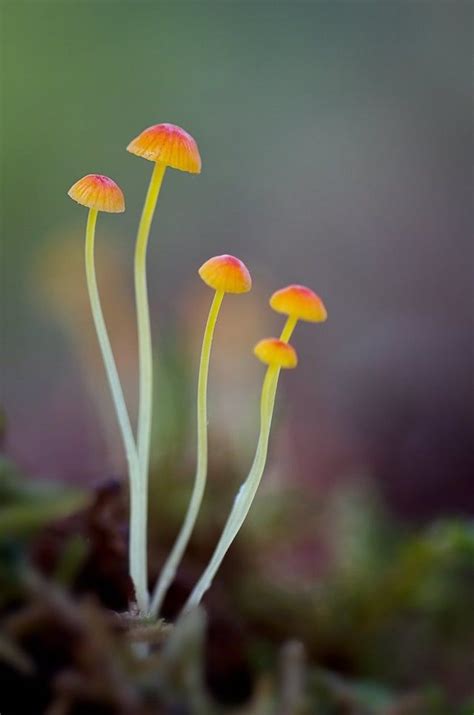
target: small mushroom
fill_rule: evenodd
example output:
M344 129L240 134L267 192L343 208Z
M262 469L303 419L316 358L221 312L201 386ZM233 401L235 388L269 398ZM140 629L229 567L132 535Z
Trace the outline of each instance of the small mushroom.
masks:
M142 489L147 490L152 414L153 375L152 354L152 346L146 274L146 255L151 225L166 168L170 167L192 173L201 173L201 160L196 142L185 130L172 124L163 123L148 127L127 145L127 151L138 156L154 162L154 166L139 225L136 242L134 264L134 272L139 350L139 400L137 441L142 480ZM142 518L146 521L148 515L143 513Z
M183 524L173 547L161 571L151 602L151 612L157 617L165 595L175 575L189 540L198 515L205 489L207 478L208 448L207 425L207 388L210 356L215 327L219 312L225 293L239 294L250 291L252 283L250 273L242 261L232 255L220 255L212 258L205 262L198 271L203 281L215 291L206 326L202 346L198 380L197 403L197 464L192 495Z
M95 269L94 250L96 222L99 211L116 213L125 211L124 195L118 185L110 178L96 174L89 174L78 181L69 189L68 194L74 201L89 208L86 232L85 255L86 278L94 323L109 384L128 463L131 500L130 537L129 555L130 561L130 574L134 585L137 604L141 613L145 614L148 610L147 570L146 561L146 534L140 521L138 508L139 500L138 492L140 479L138 455L123 392L117 370L104 318L100 300Z
M111 179L105 176L97 174L89 174L80 179L69 189L68 194L73 200L82 205L94 210L112 213L120 213L125 211L125 204L123 192L117 184Z
M250 273L244 263L239 259L231 255L223 254L210 259L203 264L198 271L201 278L206 284L217 292L238 294L247 292L251 290L252 284Z
M193 590L183 609L184 613L199 605L203 596L210 587L215 576L229 548L236 537L251 507L264 471L266 460L276 392L280 370L284 368L289 369L296 367L298 361L296 352L293 347L280 339L274 338L269 338L259 341L253 350L258 358L268 366L263 383L260 402L260 432L253 464L247 477L241 486L236 496L230 513L220 538L209 563Z
M281 336L281 339L287 342L291 336L296 325L299 320L310 322L324 322L327 318L327 311L320 297L307 287L301 285L293 284L279 290L272 295L269 302L272 309L279 313L287 315L288 319Z
M264 363L270 366L276 366L285 369L291 369L297 366L298 360L296 352L291 345L277 338L266 338L258 342L254 348L254 354Z

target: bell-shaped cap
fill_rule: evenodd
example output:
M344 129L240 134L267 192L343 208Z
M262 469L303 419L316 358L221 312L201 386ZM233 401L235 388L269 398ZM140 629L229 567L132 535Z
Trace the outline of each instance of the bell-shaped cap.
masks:
M78 181L69 189L68 194L74 201L89 208L104 212L119 213L125 211L125 204L123 192L117 184L111 179L105 176L97 174L89 174Z
M281 368L289 369L296 368L298 361L297 353L294 348L289 344L277 338L267 338L259 341L254 348L254 354L264 363L268 365L275 365Z
M193 137L183 129L175 125L167 123L162 123L147 128L127 145L127 151L148 160L161 163L181 171L199 174L201 170L201 159L197 144Z
M236 257L225 254L208 259L199 269L199 275L206 284L217 291L222 291L226 293L244 293L250 291L252 284L250 273L244 263Z
M293 284L279 290L272 294L269 302L271 307L277 312L291 316L303 321L314 322L324 322L327 318L327 311L320 297L307 287L300 285Z

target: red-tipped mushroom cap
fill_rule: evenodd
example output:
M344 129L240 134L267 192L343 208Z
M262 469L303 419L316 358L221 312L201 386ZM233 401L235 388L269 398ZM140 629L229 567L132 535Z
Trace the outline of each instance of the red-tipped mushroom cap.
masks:
M324 322L327 318L327 311L320 297L307 287L300 285L290 285L273 293L270 299L270 306L277 312L296 317L297 319L310 322Z
M131 141L127 147L127 151L151 161L158 162L179 170L197 174L201 172L201 159L196 142L191 135L181 128L175 125L167 123L162 123L150 127L141 132L136 138Z
M259 341L254 348L254 354L264 363L268 365L276 365L281 368L289 369L296 368L298 361L297 353L291 345L276 338L268 338Z
M111 179L105 176L97 174L89 174L78 181L69 189L68 194L73 200L82 205L100 211L114 213L119 213L125 211L125 204L123 192L117 184Z
M222 291L226 293L244 293L250 291L252 284L250 273L244 263L236 257L226 254L211 258L202 265L199 270L199 275L206 284L217 291Z

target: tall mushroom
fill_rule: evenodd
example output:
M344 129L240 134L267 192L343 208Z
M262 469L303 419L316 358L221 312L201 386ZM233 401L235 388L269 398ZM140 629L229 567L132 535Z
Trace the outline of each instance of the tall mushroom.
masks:
M128 144L126 151L153 162L154 166L139 225L135 250L134 271L139 347L139 408L137 438L138 451L143 482L147 484L151 433L153 372L152 367L152 348L146 274L146 254L151 224L166 168L170 167L182 171L198 174L201 170L201 159L196 142L185 130L172 124L164 123L148 127ZM142 516L146 521L146 513Z
M137 436L137 446L140 465L140 490L139 517L144 535L145 550L143 558L147 564L146 542L148 513L147 505L149 460L151 435L152 413L153 375L152 347L146 273L146 256L151 224L166 168L170 167L190 173L201 173L201 160L196 142L186 131L172 124L157 124L146 129L128 144L127 151L153 162L154 166L139 225L135 247L134 270L139 356L139 402Z
M85 252L85 263L87 284L93 318L121 434L128 463L131 508L129 553L130 573L134 587L138 607L141 613L148 612L148 597L146 563L143 557L147 547L143 542L144 535L140 526L138 506L140 502L140 472L137 451L127 409L103 315L97 283L94 255L95 231L98 212L120 213L125 210L124 196L121 190L113 180L105 176L97 174L89 174L78 181L68 190L68 195L76 202L89 208L86 231Z
M250 291L252 283L250 273L242 261L232 255L220 255L212 258L205 262L198 271L203 281L215 291L208 317L202 345L198 380L197 403L197 464L193 490L187 512L179 534L160 574L151 602L151 613L158 615L165 595L173 579L187 545L196 521L202 501L207 478L208 447L207 426L207 389L210 355L216 322L225 293L241 294Z

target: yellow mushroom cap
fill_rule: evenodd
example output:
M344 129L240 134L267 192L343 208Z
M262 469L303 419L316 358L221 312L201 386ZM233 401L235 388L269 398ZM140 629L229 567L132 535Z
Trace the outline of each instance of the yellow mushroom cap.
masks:
M296 317L300 320L311 322L324 322L327 318L327 311L320 297L307 287L300 285L293 284L277 291L270 298L270 306L277 312Z
M252 284L250 273L244 263L236 257L226 254L211 258L202 265L199 270L199 275L206 284L217 291L222 291L226 293L244 293L250 291Z
M291 345L276 338L267 338L259 341L254 348L254 354L264 363L270 365L276 365L281 368L291 369L296 367L298 362L297 354L295 350Z
M125 204L123 192L117 184L111 179L105 176L97 174L89 174L78 181L69 189L68 194L73 200L82 205L100 211L114 213L119 213L125 211Z
M158 162L182 171L199 174L201 170L201 159L196 141L191 135L181 128L175 125L167 123L162 123L147 128L127 145L127 151L151 161Z

